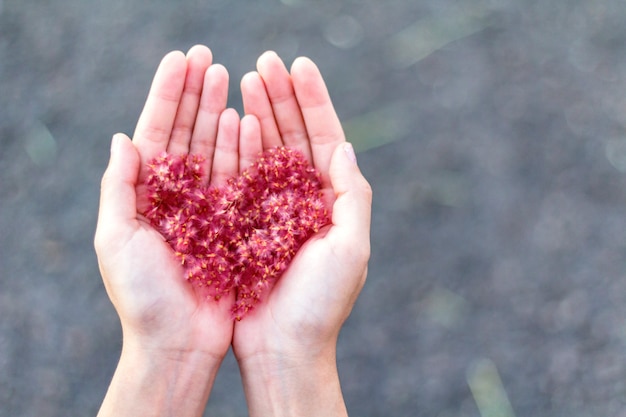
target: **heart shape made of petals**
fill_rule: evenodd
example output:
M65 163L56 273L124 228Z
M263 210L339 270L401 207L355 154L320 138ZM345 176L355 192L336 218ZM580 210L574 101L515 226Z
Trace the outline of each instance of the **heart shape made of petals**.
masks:
M286 147L276 147L263 152L249 168L220 187L204 185L201 165L203 158L197 155L176 156L165 153L149 162L149 174L146 181L151 207L143 214L165 238L184 268L187 280L216 300L236 290L237 298L231 310L233 318L240 320L263 298L275 282L284 272L303 243L331 220L322 199L320 175L297 150Z

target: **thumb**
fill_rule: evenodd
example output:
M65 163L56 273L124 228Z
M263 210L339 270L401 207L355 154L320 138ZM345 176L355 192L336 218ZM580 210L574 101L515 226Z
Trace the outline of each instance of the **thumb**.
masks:
M369 259L370 245L370 232L372 191L370 186L358 167L353 147L349 142L343 142L337 146L332 156L329 171L330 180L336 197L332 211L332 222L333 226L330 233L334 234L333 239L340 239L342 246L351 252L354 250Z
M104 234L120 232L120 226L135 220L137 215L136 198L136 185L139 173L140 159L138 152L128 137L123 134L115 134L112 140L110 160L102 179L98 225L96 233L96 240Z

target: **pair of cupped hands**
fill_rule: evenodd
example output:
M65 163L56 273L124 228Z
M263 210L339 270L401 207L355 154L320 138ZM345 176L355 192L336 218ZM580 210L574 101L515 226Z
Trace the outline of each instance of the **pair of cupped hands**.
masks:
M346 140L323 79L316 65L307 58L297 58L289 70L275 52L266 52L258 59L257 69L241 78L241 89L245 115L242 119L235 109L227 108L229 75L225 67L215 63L208 47L196 45L185 54L178 51L167 54L159 65L132 139L123 134L116 134L112 139L110 161L102 180L100 205L95 244L100 269L106 290L120 318L123 334L122 356L101 413L105 416L108 405L121 404L119 396L131 395L129 375L152 375L153 390L162 382L164 391L185 394L186 406L201 410L208 396L219 365L231 346L238 362L250 407L262 396L256 383L267 386L268 375L281 375L289 369L311 370L315 373L336 373L335 356L338 335L365 281L370 250L369 244L371 189L357 166L353 148ZM218 186L246 169L262 151L275 146L288 146L300 150L321 175L324 198L332 215L331 225L313 237L300 249L287 270L264 300L241 321L233 321L230 311L235 292L219 302L204 299L184 278L183 268L164 239L141 215L149 204L144 182L150 160L162 153L203 155L206 184ZM173 371L177 383L166 379ZM195 415L178 410L177 415Z

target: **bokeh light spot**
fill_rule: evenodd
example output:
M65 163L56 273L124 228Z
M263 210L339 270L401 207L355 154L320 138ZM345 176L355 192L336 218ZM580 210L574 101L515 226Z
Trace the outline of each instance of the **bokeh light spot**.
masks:
M605 153L606 157L613 167L614 167L621 172L626 172L626 138L615 138L608 141L605 146Z
M363 40L363 29L361 25L354 17L343 15L333 19L324 27L324 36L326 40L334 46L343 49L348 49L357 45Z

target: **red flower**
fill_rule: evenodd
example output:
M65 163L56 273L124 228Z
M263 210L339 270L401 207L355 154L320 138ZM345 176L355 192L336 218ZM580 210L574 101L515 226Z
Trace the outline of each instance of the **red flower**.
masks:
M288 267L290 262L303 243L331 220L322 200L320 176L308 163L304 156L293 148L277 147L262 153L253 165L237 177L231 179L222 187L207 187L202 184L201 157L196 155L173 156L165 153L149 163L150 174L146 180L151 206L144 214L169 243L186 271L186 277L192 284L202 288L210 298L217 300L236 289L237 299L232 309L233 318L239 320L258 303Z

